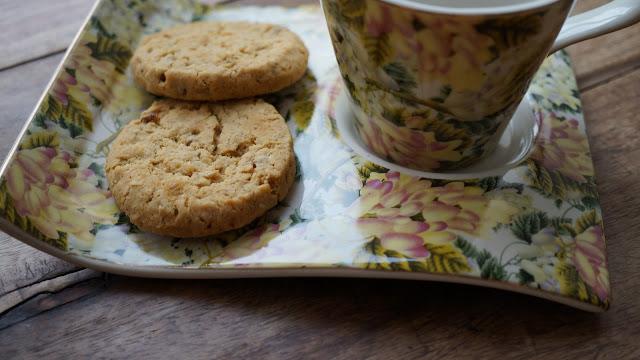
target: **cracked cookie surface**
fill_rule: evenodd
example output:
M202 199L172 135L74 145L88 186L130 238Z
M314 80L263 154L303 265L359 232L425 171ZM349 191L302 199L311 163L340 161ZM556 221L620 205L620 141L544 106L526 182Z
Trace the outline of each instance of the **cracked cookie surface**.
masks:
M196 237L210 235L244 226L263 214L285 197L295 178L295 159L292 147L292 139L286 124L274 107L260 99L249 99L216 103L200 103L166 99L157 101L138 118L126 125L111 145L105 168L111 191L120 209L128 215L132 223L149 232L178 237Z
M198 22L190 24L181 25L144 37L132 57L131 63L134 79L149 92L176 99L210 101L250 97L275 92L294 83L304 75L307 66L308 52L304 44L296 34L281 26L263 23L237 22Z

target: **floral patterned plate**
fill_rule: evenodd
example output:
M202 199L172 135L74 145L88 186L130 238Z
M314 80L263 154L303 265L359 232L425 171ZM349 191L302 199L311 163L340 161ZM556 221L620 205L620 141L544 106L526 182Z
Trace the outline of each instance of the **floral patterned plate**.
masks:
M336 276L413 279L466 283L503 289L538 296L589 311L603 311L611 303L601 214L578 92L566 53L557 53L547 59L530 88L530 100L541 130L530 158L502 176L455 181L432 180L389 170L355 154L341 140L333 115L340 88L333 51L319 7L207 7L190 0L172 1L102 0L98 4L74 42L2 168L0 182L0 228L21 241L76 264L110 272L138 276L182 278L208 278L266 276ZM141 36L181 22L222 19L264 20L285 25L300 35L311 52L308 74L294 86L267 97L285 116L294 137L298 162L297 181L286 201L247 227L218 236L199 239L172 239L141 232L116 208L102 169L110 143L123 125L147 107L154 98L133 84L127 63ZM446 136L435 129L434 137Z

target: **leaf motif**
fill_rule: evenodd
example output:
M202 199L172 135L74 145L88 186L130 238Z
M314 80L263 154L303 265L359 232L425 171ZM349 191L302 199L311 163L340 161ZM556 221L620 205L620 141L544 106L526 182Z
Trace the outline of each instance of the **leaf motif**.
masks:
M402 63L393 62L383 66L384 72L392 78L403 92L409 92L414 89L417 85L415 80L409 71L408 72Z
M607 307L609 303L603 303L593 291L582 279L576 268L572 265L566 262L562 262L556 265L556 276L560 283L560 288L562 293L582 301L592 303L592 304Z
M291 112L292 116L297 127L298 131L304 131L308 126L312 118L315 108L315 104L312 100L304 99L306 100L297 101L293 104Z
M547 197L551 197L557 199L561 199L565 198L568 192L577 192L595 199L597 195L596 187L592 178L587 178L587 182L579 182L565 176L561 172L549 170L540 165L535 161L529 161L528 166L528 176L531 181L531 186L543 195Z
M36 115L36 122L42 125L39 127L45 127L44 122L45 118L55 122L61 117L64 110L63 105L59 102L51 95L47 95L43 101Z
M471 144L471 140L466 131L462 129L457 128L450 124L438 120L433 118L429 118L421 130L428 132L433 132L437 140L441 142L445 142L459 140L463 143L459 147L464 148Z
M383 167L369 161L364 160L359 157L353 157L352 159L356 166L359 176L363 183L370 177L371 173L387 173L389 170Z
M462 237L458 236L458 238L454 241L454 245L459 249L460 249L465 256L469 258L474 258L474 259L478 257L480 253L476 247L470 242Z
M583 233L585 231L590 227L599 225L600 223L595 209L592 209L583 213L582 213L580 217L576 220L575 225L575 230L577 234Z
M387 262L386 262L393 270L400 271L412 271L412 267L411 267L410 263L416 261L407 257L396 251L392 250L384 250L384 256L386 256Z
M369 57L373 64L378 65L382 65L386 63L390 57L392 53L392 49L389 42L389 36L386 32L376 37L365 35L363 35L364 39L364 45Z
M112 39L116 38L115 34L108 32L98 17L93 16L90 20L91 27L95 29L98 33L99 35Z
M471 268L469 267L467 258L463 254L463 253L451 244L441 244L437 245L429 244L425 244L426 249L430 252L430 256L425 261L426 270L430 272L445 273L453 273L470 272Z
M516 276L520 285L525 285L535 281L535 278L530 274L523 269L520 269Z
M92 124L93 120L93 116L85 103L79 101L69 94L68 99L69 102L67 106L64 110L59 120L60 125L69 129L74 138L74 132L81 134L84 130L91 131L93 130Z
M483 261L481 265L478 261L481 272L481 277L485 279L502 280L507 278L507 274L503 266L500 264L498 259L491 255L488 251L484 250L482 256Z
M208 5L201 2L196 2L194 5L192 18L192 22L200 21L204 19L205 15L211 11L212 7Z
M115 65L117 72L124 73L133 52L128 47L113 39L99 33L95 42L88 43L87 46L91 51L91 56L99 60L104 60L110 62Z
M539 33L539 30L542 25L543 13L536 13L524 15L516 16L505 18L493 18L485 21L475 26L477 31L490 37L494 40L496 49L500 52L516 46L524 44L532 37Z
M529 243L532 241L531 236L537 233L541 230L549 226L549 220L547 214L538 210L523 214L514 219L511 225L512 233L517 237Z
M598 206L599 204L597 197L593 196L584 196L581 201L584 207L588 209L592 209Z
M360 28L364 22L364 16L366 9L366 4L364 0L338 0L329 2L328 3L329 12L338 20L340 20L339 23L343 23Z
M31 149L39 147L55 147L59 145L59 141L58 134L52 131L39 131L30 134L24 138L20 145L20 149Z

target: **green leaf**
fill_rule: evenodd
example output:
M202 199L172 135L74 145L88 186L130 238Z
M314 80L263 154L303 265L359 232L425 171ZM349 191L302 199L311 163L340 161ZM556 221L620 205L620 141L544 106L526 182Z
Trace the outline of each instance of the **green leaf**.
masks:
M608 306L608 304L601 301L591 288L590 286L586 284L575 267L571 264L564 262L560 262L556 267L556 276L560 283L560 288L562 293L569 296L582 301L591 303L600 306Z
M356 163L358 173L363 183L370 177L371 173L387 173L389 170L381 166L376 164L369 161L365 161L360 164Z
M355 85L348 75L343 75L343 79L348 90L351 96L351 98L358 106L360 105L360 101L358 97L358 92Z
M290 216L291 222L292 220L292 225L299 224L297 223L302 223L308 221L308 219L303 218L300 213L299 209L296 209Z
M544 13L539 12L537 13L507 17L490 18L475 26L476 30L481 33L487 35L492 38L498 51L502 52L516 46L524 44L539 33L539 29L544 24L542 23Z
M366 2L363 0L337 0L328 2L328 7L330 14L337 19L339 24L343 24L354 27L360 30L364 22L364 16L366 9Z
M441 104L444 103L451 93L453 89L448 85L446 85L441 87L439 96L435 97L431 99L433 101Z
M487 178L483 178L476 183L476 185L482 188L486 192L488 192L498 188L500 181L500 177L485 177Z
M528 176L531 181L531 186L544 196L556 199L564 199L569 191L578 192L584 194L584 196L596 197L597 193L595 184L592 178L587 178L587 182L579 182L565 176L561 173L557 171L551 171L538 164L536 161L528 161Z
M507 278L507 273L502 265L499 264L499 260L492 256L490 258L486 258L486 261L484 261L482 266L480 266L481 272L481 277L485 279L502 280Z
M488 250L483 250L474 257L480 269L481 277L485 279L502 280L507 278L507 273L503 266L502 266L497 258L493 256Z
M534 277L523 269L520 269L518 273L517 272L516 277L518 280L520 285L525 285L530 283L534 281Z
M590 209L597 208L595 207L599 206L599 202L597 198L593 196L586 196L581 199L582 203L585 208Z
M405 127L406 125L404 119L403 110L399 108L393 109L384 108L383 110L382 117L397 126L401 127Z
M546 213L536 210L519 216L512 222L511 227L512 233L517 237L531 244L531 236L537 233L541 230L549 226L549 220Z
M302 178L303 172L301 164L299 159L297 155L294 155L295 163L295 180L296 182L301 180Z
M600 225L600 220L599 220L595 209L592 209L583 213L582 213L580 217L576 219L575 226L575 230L577 234L583 233L585 231L590 227Z
M430 256L425 261L426 270L430 272L441 273L455 273L470 272L471 270L468 264L468 260L460 250L450 244L438 244L440 245L425 244L426 249L430 252Z
M56 147L59 145L59 141L58 134L52 131L37 131L32 133L27 136L25 136L20 145L20 149L33 149L39 147Z
M44 120L47 119L56 123L61 116L62 116L64 109L63 105L56 99L51 95L47 95L43 101L38 111L37 116L42 118L42 127L44 127Z
M128 216L123 212L121 213L120 213L117 221L115 225L127 225L129 228L128 233L130 234L137 233L141 233L141 231L135 224L131 223L131 222Z
M375 65L381 65L386 64L392 52L392 49L390 43L389 36L386 32L376 37L364 35L364 45L367 52L371 61Z
M99 60L104 60L110 62L116 66L116 70L121 73L124 73L132 54L131 50L126 46L111 38L98 34L97 41L87 44L87 47L91 49L91 56Z
M473 258L476 259L480 254L480 253L476 247L467 240L459 236L454 242L454 244L457 248L461 250L464 255L469 258Z
M94 174L95 174L100 177L104 177L105 175L103 166L100 165L94 162L88 166L88 169L94 172Z
M315 104L312 100L306 99L307 100L296 101L293 105L291 110L291 114L297 127L298 131L304 131L308 126L312 118L315 108Z
M72 137L82 134L84 130L91 131L93 130L92 126L93 116L85 103L77 100L69 94L68 97L68 104L58 121L62 125L70 130Z
M115 39L115 34L108 32L101 22L98 18L94 16L95 17L91 17L90 22L91 26L97 31L99 35L112 39Z
M563 200L561 199L556 199L554 202L554 203L556 207L556 208L560 209L563 204Z
M405 68L401 63L393 62L383 66L383 70L393 79L400 88L401 91L405 92L413 90L417 85L415 80L411 74Z
M551 225L556 231L559 235L567 235L572 236L572 237L576 235L576 233L572 225L571 224L571 220L572 219L556 217L558 218L552 218L550 222Z

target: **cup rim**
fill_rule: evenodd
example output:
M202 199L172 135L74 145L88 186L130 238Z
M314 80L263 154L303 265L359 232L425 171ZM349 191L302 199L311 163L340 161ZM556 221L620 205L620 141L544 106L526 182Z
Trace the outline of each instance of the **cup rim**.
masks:
M535 0L520 4L498 6L476 7L454 7L439 5L434 5L412 0L379 0L382 2L414 10L433 13L453 15L494 15L515 13L532 10L550 5L561 0Z

